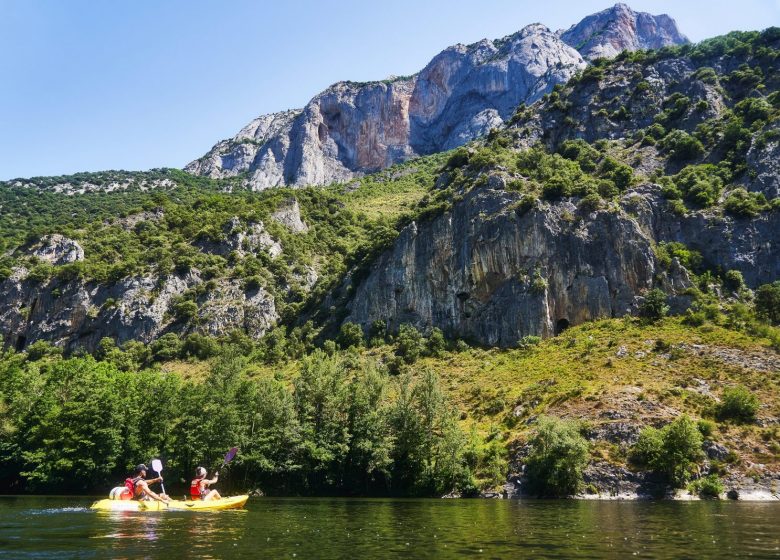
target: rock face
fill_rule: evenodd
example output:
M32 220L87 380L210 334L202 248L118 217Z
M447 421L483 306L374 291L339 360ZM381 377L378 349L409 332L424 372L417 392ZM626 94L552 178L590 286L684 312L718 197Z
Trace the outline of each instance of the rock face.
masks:
M368 83L338 82L313 98L302 110L287 111L258 117L231 139L219 142L206 155L184 167L190 173L217 178L247 173L251 187L258 189L281 185L314 185L346 180L363 173L372 172L417 155L428 154L457 147L502 124L520 103L532 103L559 83L565 82L586 64L582 57L612 56L625 49L653 48L687 42L670 17L635 12L619 3L613 8L588 17L565 32L554 33L542 25L533 24L514 34L497 40L484 40L471 45L458 44L440 52L418 75Z
M698 250L712 266L741 271L750 286L780 278L780 249L774 241L780 228L780 216L775 212L754 220L736 220L698 212L682 218L668 211L658 186L643 185L622 199L620 211L583 212L571 201L538 204L526 212L515 210L522 195L501 190L501 180L490 180L486 187L473 189L450 211L426 223L413 223L403 230L393 248L377 259L366 279L357 285L345 321L358 323L368 330L375 321L384 322L392 332L405 322L425 331L437 326L451 337L462 337L488 346L513 346L525 335L551 336L572 325L604 317L618 317L636 311L642 294L653 286L656 275L670 292L681 292L691 285L683 268L674 266L668 274L657 268L653 247L659 241L679 241Z
M651 242L635 221L618 214L600 211L595 220L580 220L576 206L570 202L561 202L520 214L512 208L521 195L502 191L475 189L451 211L429 223L411 225L404 230L392 250L379 259L366 280L358 286L346 320L368 327L376 320L386 322L392 331L405 322L423 329L438 327L451 336L468 338L487 345L512 346L525 335L550 336L570 325L603 317L621 316L632 311L636 303L635 296L651 287L655 266Z
M53 265L61 265L84 260L84 251L77 241L65 237L59 234L54 234L43 237L38 245L32 249L31 253L34 257Z
M627 4L618 3L613 7L586 17L582 21L559 34L562 40L579 51L588 60L604 57L612 58L624 50L654 49L687 43L688 39L680 33L674 20L666 14L656 15L633 11Z
M535 101L556 84L565 81L585 64L580 55L542 25L532 25L513 35L497 41L484 40L472 45L455 45L440 53L416 76L363 84L339 82L312 99L302 111L291 111L259 118L232 139L220 142L207 154L184 168L190 173L224 178L248 171L250 184L257 189L280 185L322 184L351 178L357 174L375 171L417 155L450 149L482 135L508 118L519 103Z
M28 280L26 269L16 269L10 278L0 283L0 330L3 334L3 344L20 350L39 339L60 345L69 352L78 348L94 350L102 337L109 337L120 343L135 340L148 343L169 331L183 335L194 331L193 323L176 317L175 302L189 290L203 283L196 273L162 279L157 277L130 277L113 284L83 283L77 280L65 282L54 279L45 284ZM244 329L250 336L260 338L278 319L274 298L262 289L244 290L238 281L221 280L195 300L199 305L197 318L198 330L212 334L223 334L233 329Z

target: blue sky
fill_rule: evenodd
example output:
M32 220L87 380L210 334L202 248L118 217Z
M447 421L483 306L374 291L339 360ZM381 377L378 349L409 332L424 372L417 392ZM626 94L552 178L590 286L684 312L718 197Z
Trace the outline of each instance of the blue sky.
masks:
M586 15L613 5L611 1L507 0L462 1L458 0L396 0L392 2L322 1L172 0L97 1L81 0L0 0L0 179L110 169L136 170L157 167L180 167L207 151L215 141L230 136L258 114L302 106L308 99L334 81L382 79L391 74L411 74L422 68L432 56L450 44L504 36L532 22L541 22L554 29L568 27ZM628 3L636 10L670 14L693 41L737 29L758 29L780 24L780 0L694 1L639 0Z

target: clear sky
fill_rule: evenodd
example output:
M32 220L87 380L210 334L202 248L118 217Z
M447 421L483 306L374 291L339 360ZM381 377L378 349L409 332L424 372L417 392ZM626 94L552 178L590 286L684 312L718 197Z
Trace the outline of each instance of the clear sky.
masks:
M386 2L293 0L274 1L224 0L0 0L0 179L111 169L141 170L156 167L180 167L207 151L215 141L230 136L258 114L298 107L333 82L344 79L361 81L415 73L448 44L505 36L532 22L541 22L553 29L564 28L615 3L609 0L395 0ZM670 14L689 38L696 41L736 29L759 29L780 24L780 0L636 0L628 3L636 10Z

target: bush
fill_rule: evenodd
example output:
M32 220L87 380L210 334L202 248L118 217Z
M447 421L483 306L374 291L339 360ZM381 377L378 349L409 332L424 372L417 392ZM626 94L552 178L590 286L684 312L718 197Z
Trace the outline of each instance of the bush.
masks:
M726 199L724 205L725 211L734 216L744 218L751 218L756 216L762 211L769 207L766 197L761 193L751 193L740 187L733 190Z
M361 348L364 344L364 334L361 326L351 322L346 322L341 327L338 339L339 344L341 348L346 349L352 347Z
M718 169L714 166L710 164L694 165L685 167L681 172L674 176L673 181L676 188L684 195L685 199L701 206L706 207L714 205L718 200L723 187L723 180L718 174Z
M424 340L422 335L413 325L404 323L400 326L398 335L396 340L397 344L397 355L401 357L407 364L413 364L420 356L424 348Z
M178 302L173 305L173 311L176 318L181 321L187 323L196 318L198 314L198 306L196 302L189 300L184 300Z
M647 293L640 307L640 314L644 317L652 321L658 320L667 315L669 307L666 303L667 298L666 294L663 290L656 288Z
M650 427L643 429L638 441L632 449L632 456L634 460L649 467L653 470L666 476L670 483L680 488L690 479L696 464L702 457L702 437L696 423L686 415L682 415L660 430Z
M721 402L718 408L718 414L721 419L731 419L743 422L751 422L754 420L760 404L758 398L754 395L744 386L736 386L738 387L728 388L723 391Z
M540 336L529 335L521 338L518 343L518 348L522 350L526 350L534 347L540 344L541 340L542 340Z
M700 140L681 130L675 129L664 137L661 146L669 155L670 160L680 163L692 160L701 157L704 153L704 147Z
M441 329L434 327L432 330L427 342L428 352L430 356L439 357L443 356L447 349L447 341Z
M689 491L693 494L698 495L703 498L713 498L718 499L725 490L725 487L716 474L711 474L693 482L689 486Z
M151 348L153 358L158 361L168 361L178 358L182 349L182 343L179 336L175 333L166 333L152 343Z
M780 280L769 284L765 284L761 286L756 290L755 299L755 305L757 314L762 318L774 325L780 324Z
M742 290L745 286L744 278L741 272L737 270L728 270L724 277L724 286L728 289L733 291L737 291Z
M715 423L710 420L706 420L702 419L697 422L697 427L702 436L706 438L711 436L714 431L715 427Z
M568 496L578 492L582 484L582 472L588 462L589 444L579 432L579 426L576 422L562 420L550 417L540 417L534 434L530 440L531 451L526 460L526 469L530 490L540 496Z

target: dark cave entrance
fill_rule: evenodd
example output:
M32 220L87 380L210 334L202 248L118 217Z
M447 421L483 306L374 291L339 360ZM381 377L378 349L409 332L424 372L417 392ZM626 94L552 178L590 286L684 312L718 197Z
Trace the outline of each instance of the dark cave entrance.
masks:
M15 349L17 352L21 352L25 348L27 340L25 335L19 335L18 336L15 342Z
M570 324L568 319L564 318L562 318L557 321L555 328L555 334L556 336L560 334L564 331L569 328Z

